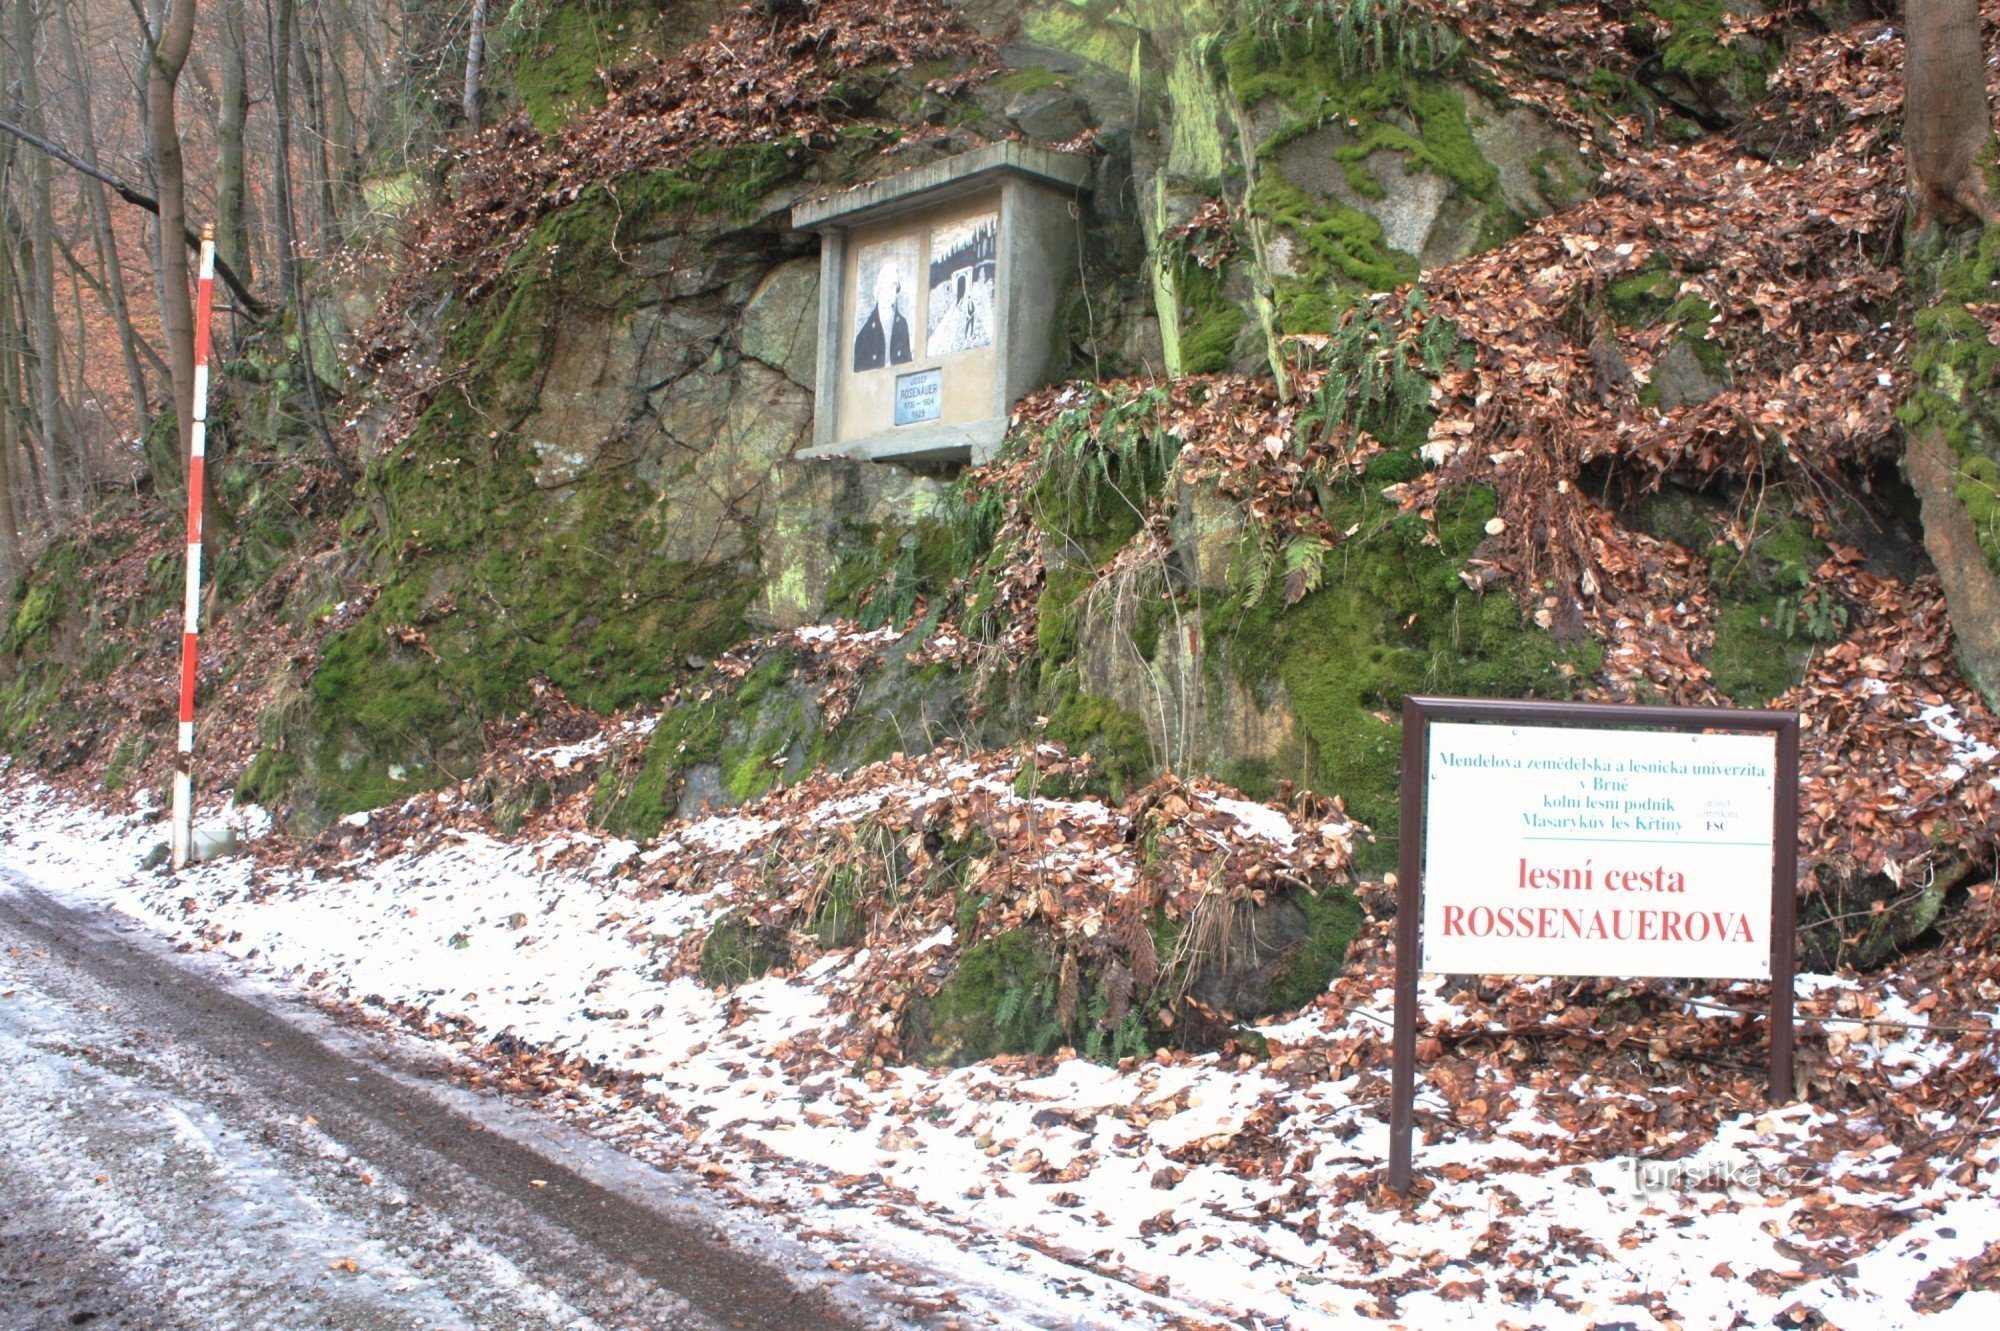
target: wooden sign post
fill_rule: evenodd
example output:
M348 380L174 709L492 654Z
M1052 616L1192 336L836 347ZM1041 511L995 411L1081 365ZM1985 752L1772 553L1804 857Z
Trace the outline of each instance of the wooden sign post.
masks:
M1791 1095L1800 719L1792 712L1412 697L1404 706L1389 1185L1405 1195L1411 1184L1419 973L1768 979L1771 985L1770 1092L1774 1104Z

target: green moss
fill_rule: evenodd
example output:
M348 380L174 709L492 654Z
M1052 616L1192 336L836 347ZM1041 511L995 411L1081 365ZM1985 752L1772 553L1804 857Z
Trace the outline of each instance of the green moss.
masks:
M1380 69L1363 76L1342 76L1336 65L1305 51L1274 61L1269 47L1241 36L1225 47L1224 60L1232 90L1246 107L1273 98L1284 106L1288 119L1257 150L1266 159L1291 140L1326 125L1340 126L1347 140L1332 151L1353 189L1366 197L1381 197L1381 186L1365 168L1366 159L1378 151L1401 152L1412 169L1428 171L1451 180L1474 199L1488 199L1498 187L1498 172L1477 149L1461 92L1447 84Z
M1720 608L1715 619L1715 643L1705 658L1718 691L1743 706L1764 706L1798 681L1798 671L1787 657L1791 644L1773 620L1770 610L1753 603L1736 603Z
M60 588L49 582L29 585L21 598L4 639L0 644L0 651L12 653L33 645L48 646L54 626L61 614Z
M1008 70L988 81L985 86L1022 95L1031 94L1063 85L1065 81L1062 75L1045 65L1032 64Z
M599 71L630 61L640 54L651 23L649 8L623 0L551 0L530 28L515 27L501 30L502 52L512 49L515 87L536 129L550 134L582 112L604 105L607 93Z
M1162 631L1177 615L1176 602L1165 596L1148 596L1141 600L1133 619L1131 630L1132 643L1141 658L1149 662L1156 657Z
M1072 688L1066 690L1047 721L1046 736L1075 754L1090 753L1096 764L1095 778L1103 783L1103 792L1115 803L1122 803L1129 792L1150 779L1155 767L1150 739L1143 721L1113 701Z
M1021 17L1021 38L1037 45L1074 54L1109 69L1123 73L1133 66L1138 45L1144 40L1144 34L1120 0L1068 0L1058 4L1041 4L1028 7Z
M1670 267L1660 265L1629 275L1609 285L1605 291L1605 306L1614 321L1623 327L1640 328L1648 326L1660 319L1675 300L1682 279Z
M1455 182L1470 198L1487 199L1498 190L1499 173L1481 154L1472 133L1462 93L1447 85L1432 83L1411 83L1404 88L1405 105L1417 118L1421 132L1416 147L1402 149L1417 163Z
M1251 193L1251 208L1297 238L1301 251L1298 276L1280 279L1274 284L1278 323L1282 332L1328 332L1349 299L1340 288L1346 282L1365 290L1390 290L1416 278L1419 266L1415 257L1385 249L1382 225L1368 213L1331 201L1315 201L1274 167L1265 167Z
M1040 467L1030 499L1038 527L1066 541L1066 555L1095 567L1107 561L1135 535L1150 504L1162 493L1179 451L1179 440L1162 426L1161 414L1167 402L1165 388L1155 386L1139 389L1119 385L1104 387L1054 418L1041 432L1037 443Z
M954 971L934 997L917 1005L911 1020L913 1056L931 1066L959 1066L1007 1053L1050 1052L1064 1035L1055 1017L1057 990L1054 959L1025 931L1013 930L965 948Z
M2000 228L1988 228L1974 238L1921 237L1911 243L1910 283L1927 301L1915 320L1911 357L1911 388L1899 415L1908 434L1931 428L1941 432L1958 463L1955 494L1964 505L1990 569L2000 575L2000 512L1996 512L1995 489L2000 480L2000 350L1989 340L1984 326L1964 305L1992 301L2000 290Z
M143 760L147 746L144 742L136 739L130 735L121 736L106 766L103 780L104 788L108 793L116 793L124 786L133 763Z
M1981 547L1992 567L2000 573L2000 463L1989 457L1975 455L1964 459L1955 493L1973 524Z
M1178 343L1183 374L1221 373L1229 370L1246 317L1242 306L1225 295L1226 278L1224 269L1205 269L1183 252L1174 260L1173 273L1177 304L1181 318Z
M1265 1005L1270 1012L1293 1010L1317 999L1344 966L1348 948L1362 927L1364 916L1358 902L1346 891L1322 893L1295 892L1286 899L1304 913L1307 923L1306 934L1285 959L1271 982Z
M1790 514L1777 494L1769 516L1761 522L1746 551L1724 542L1709 547L1710 571L1716 597L1715 641L1704 658L1719 692L1743 706L1764 706L1800 681L1814 640L1830 640L1845 628L1846 614L1826 592L1813 588L1812 575L1827 554L1808 521Z
M772 652L731 688L716 679L699 682L682 691L686 701L665 711L650 736L638 772L627 782L610 779L601 782L594 796L593 813L598 822L616 834L643 840L653 838L679 807L685 772L698 765L715 763L725 768L725 785L739 801L763 793L777 776L769 761L778 752L751 741L729 746L729 736L744 729L746 717L753 717L767 699L783 700L778 691L792 671L793 659L789 653ZM778 732L789 743L791 732ZM733 770L735 786L727 779Z
M731 988L761 977L788 959L783 943L732 911L716 920L703 944L700 962L700 974L704 983L713 988Z
M783 720L760 731L739 744L725 746L721 758L722 780L725 791L735 803L745 803L765 793L778 783L786 755L803 735L803 721L794 703Z
M60 675L51 669L24 671L11 681L0 686L0 748L17 751L35 735L52 713L59 710Z
M825 614L855 619L864 630L903 625L912 617L921 599L939 600L960 574L950 525L932 516L913 524L845 524L836 564L825 593Z
M1366 484L1344 484L1327 495L1328 516L1338 530L1359 524L1360 533L1328 556L1323 588L1288 609L1267 597L1252 610L1230 605L1210 610L1204 635L1247 683L1280 682L1300 726L1299 742L1275 758L1275 770L1325 793L1342 795L1351 813L1375 829L1377 840L1359 851L1364 869L1392 868L1398 820L1401 704L1412 694L1557 698L1573 696L1601 665L1601 648L1591 639L1563 642L1529 624L1506 592L1474 593L1465 587L1458 574L1481 540L1495 504L1491 491L1475 488L1449 494L1437 506L1437 547L1425 545L1426 525L1416 515L1401 515Z
M1719 90L1741 102L1752 102L1763 96L1767 76L1777 57L1778 48L1773 45L1722 40L1724 20L1731 13L1727 0L1652 0L1647 9L1670 26L1670 33L1660 52L1662 66L1700 88Z
M565 319L626 320L646 287L619 255L621 239L681 218L684 180L657 175L619 181L546 218L507 265L491 295L450 322L445 359L460 375L429 404L406 443L372 461L361 486L371 508L388 519L376 533L378 597L355 624L329 638L311 686L318 739L309 768L320 813L339 815L463 775L473 762L481 723L522 705L531 679L545 678L578 705L606 713L663 696L685 657L710 657L750 635L744 618L759 586L753 563L689 565L659 555L677 515L639 476L630 443L605 440L592 467L557 493L537 482L538 451L516 427L533 408L555 338Z
M1072 661L1078 649L1078 626L1085 611L1089 593L1094 583L1094 570L1083 564L1066 564L1050 570L1046 573L1044 589L1038 600L1037 645L1045 669L1057 668Z
M261 748L236 783L235 794L239 802L269 807L275 805L303 771L298 757L277 746L267 745Z

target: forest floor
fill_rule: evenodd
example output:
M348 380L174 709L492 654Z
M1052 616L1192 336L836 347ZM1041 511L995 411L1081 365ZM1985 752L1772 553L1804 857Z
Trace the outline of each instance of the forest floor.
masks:
M1266 1057L1162 1051L1109 1066L1066 1050L947 1069L842 1062L872 963L866 949L829 949L815 964L712 991L679 960L729 905L725 891L666 891L635 867L699 847L736 854L773 834L766 804L676 825L651 849L548 816L503 839L452 789L354 818L312 843L261 833L258 810L237 811L246 853L174 874L140 865L165 836L156 808L106 811L17 771L0 777L0 858L57 902L136 920L164 943L357 1020L428 1042L472 1091L532 1102L640 1161L700 1177L717 1203L770 1216L819 1261L909 1284L908 1265L946 1274L910 1289L905 1315L936 1325L1343 1326L1373 1320L1415 1327L1992 1326L2000 1315L2000 1247L1991 1234L2000 1078L1993 1033L2000 1025L1999 903L1982 887L1927 951L1902 958L1894 974L1800 977L1802 1102L1763 1109L1758 985L1686 982L1426 981L1415 1198L1385 1192L1390 921L1372 917L1343 974L1313 1006L1262 1028ZM1244 836L1296 836L1281 810L1237 802ZM945 774L962 785L992 781L970 757ZM1363 885L1372 913L1387 895Z

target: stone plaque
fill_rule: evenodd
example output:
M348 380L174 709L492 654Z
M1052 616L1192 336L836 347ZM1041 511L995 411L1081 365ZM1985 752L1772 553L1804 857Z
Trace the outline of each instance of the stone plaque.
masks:
M898 427L935 421L940 418L942 397L942 371L935 369L897 376L895 391L894 424Z

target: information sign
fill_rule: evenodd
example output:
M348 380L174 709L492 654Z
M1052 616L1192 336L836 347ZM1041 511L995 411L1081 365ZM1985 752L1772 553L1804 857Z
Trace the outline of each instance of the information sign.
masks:
M1493 700L1409 698L1404 708L1389 1186L1405 1193L1411 1181L1418 973L1767 979L1771 982L1770 1078L1773 1100L1788 1099L1791 1086L1799 724L1795 713Z
M1776 736L1439 723L1429 730L1422 969L1427 972L1597 976L1692 976L1765 979L1770 976L1771 911L1761 888L1771 878Z

